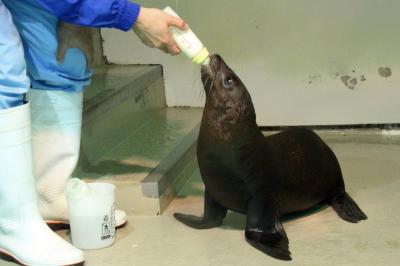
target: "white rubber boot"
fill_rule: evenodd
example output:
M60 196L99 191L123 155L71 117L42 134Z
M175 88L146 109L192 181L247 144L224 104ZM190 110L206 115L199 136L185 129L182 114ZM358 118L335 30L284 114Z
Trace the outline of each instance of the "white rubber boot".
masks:
M67 182L74 170L78 161L81 137L82 115L82 93L70 93L62 91L39 90L31 89L28 96L31 105L32 123L33 134L32 135L34 167L34 173L37 182L38 200L38 204L40 212L48 224L53 225L68 225L69 223L67 203L65 191ZM127 219L125 213L121 211L116 211L116 226L120 226L126 223Z
M34 168L34 173L38 195L38 202L39 210L43 218L47 221L57 223L68 223L68 211L65 191L67 182L76 166L78 160L80 144L82 113L82 93L69 93L61 91L37 90L31 89L28 95L31 106L32 128L32 137Z
M37 206L35 186L32 165L31 130L29 104L0 111L0 253L11 257L23 265L41 266L68 265L81 264L84 260L82 251L72 246L52 231L48 227L40 216Z

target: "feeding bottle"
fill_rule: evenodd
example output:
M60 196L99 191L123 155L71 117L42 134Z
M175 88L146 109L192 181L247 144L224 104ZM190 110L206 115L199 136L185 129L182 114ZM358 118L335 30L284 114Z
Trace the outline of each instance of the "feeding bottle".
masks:
M209 63L209 52L207 49L198 38L190 29L183 31L175 27L170 27L170 31L174 39L178 46L184 54L191 58L193 62L200 65L201 64L205 65ZM172 16L179 17L175 11L170 7L168 6L162 10Z

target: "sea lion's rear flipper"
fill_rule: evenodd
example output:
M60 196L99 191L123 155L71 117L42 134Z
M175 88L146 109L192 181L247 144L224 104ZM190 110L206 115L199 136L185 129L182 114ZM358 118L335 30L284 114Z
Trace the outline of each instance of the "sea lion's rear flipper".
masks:
M333 208L338 214L342 219L352 223L357 223L362 220L366 220L367 218L366 214L362 211L354 200L345 192L334 196L331 201L331 204Z
M204 199L204 213L203 217L199 217L191 215L187 215L179 213L174 213L174 217L181 222L190 227L198 229L207 229L220 226L227 213L227 209L214 200L209 194L206 189Z
M259 250L274 258L282 260L291 260L289 248L289 241L282 225L279 219L279 214L275 208L265 201L261 201L253 199L250 201L248 209L247 222L245 234L247 242Z

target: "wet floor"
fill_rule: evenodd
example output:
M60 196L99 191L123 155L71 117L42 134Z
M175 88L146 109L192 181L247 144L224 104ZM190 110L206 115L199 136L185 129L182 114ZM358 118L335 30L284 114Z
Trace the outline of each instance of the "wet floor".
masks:
M343 170L348 191L370 218L366 221L355 225L342 221L331 208L323 208L317 213L284 223L290 242L290 249L294 258L291 263L277 261L257 251L245 242L243 232L245 217L231 212L222 227L203 231L198 231L187 227L175 221L172 215L175 211L197 214L201 214L203 207L203 186L198 172L194 175L181 194L181 198L175 200L165 214L157 218L131 217L129 226L119 232L119 239L113 247L100 251L87 252L88 265L150 265L195 265L204 266L237 265L318 265L399 265L400 257L400 146L396 145L352 143L332 143L331 146L337 154Z
M161 217L129 217L129 225L125 228L118 230L116 243L111 247L101 250L85 252L88 266L130 266L134 265L149 266L176 265L217 266L296 265L400 265L400 146L391 144L355 143L337 142L329 144L337 155L341 164L348 192L366 213L370 219L358 224L351 224L341 220L330 207L323 208L317 212L307 216L285 222L284 226L290 240L290 248L293 258L293 262L282 262L269 257L256 250L245 242L243 232L246 217L230 212L222 227L201 231L189 228L177 222L171 215L175 212L201 214L203 207L203 187L198 171L194 174L182 192L180 198L176 199ZM1 261L0 266L12 264ZM66 230L59 233L65 237Z

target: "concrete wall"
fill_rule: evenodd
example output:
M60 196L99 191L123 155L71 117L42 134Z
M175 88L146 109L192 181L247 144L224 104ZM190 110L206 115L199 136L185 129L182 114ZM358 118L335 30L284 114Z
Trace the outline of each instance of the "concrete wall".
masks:
M396 0L247 0L199 0L174 1L150 0L138 2L148 7L163 7L169 4L183 17L211 51L221 54L244 82L252 95L260 125L310 125L376 123L400 123L400 17L397 13L400 9L400 1ZM103 30L104 52L108 62L121 64L152 63L161 63L164 67L167 101L170 106L201 106L203 102L199 68L183 56L173 57L167 56L156 50L145 48L133 33L125 33L114 30Z

